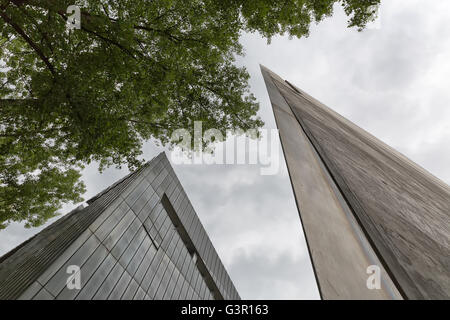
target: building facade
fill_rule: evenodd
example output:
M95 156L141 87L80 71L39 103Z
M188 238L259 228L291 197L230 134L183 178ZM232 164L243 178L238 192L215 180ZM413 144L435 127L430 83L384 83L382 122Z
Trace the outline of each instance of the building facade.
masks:
M164 153L161 154L136 171L130 174L88 201L87 207L77 209L64 216L32 238L0 258L0 299L137 299L145 300L158 299L239 299L239 295Z
M450 299L450 187L398 152L321 103L302 90L262 66L261 68L273 109L293 189L321 296L325 299Z

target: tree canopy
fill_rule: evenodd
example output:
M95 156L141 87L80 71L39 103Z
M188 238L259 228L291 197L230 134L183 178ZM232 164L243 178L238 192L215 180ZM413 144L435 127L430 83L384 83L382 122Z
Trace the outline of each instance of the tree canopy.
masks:
M27 226L38 226L54 215L65 201L79 202L85 189L79 173L85 164L98 160L101 169L111 165L127 165L132 169L139 167L142 142L151 138L168 145L173 131L179 128L193 128L193 121L203 121L203 129L215 128L221 131L258 128L264 125L257 115L258 105L248 86L249 73L234 64L236 55L243 55L243 46L238 42L242 32L258 32L267 38L286 33L294 38L308 36L310 25L332 15L334 3L340 3L349 17L349 26L361 29L374 17L370 10L380 0L300 0L284 1L262 0L123 0L119 1L93 0L0 0L0 229L12 221L25 221ZM68 31L66 24L68 18L67 7L73 3L81 7L81 29Z

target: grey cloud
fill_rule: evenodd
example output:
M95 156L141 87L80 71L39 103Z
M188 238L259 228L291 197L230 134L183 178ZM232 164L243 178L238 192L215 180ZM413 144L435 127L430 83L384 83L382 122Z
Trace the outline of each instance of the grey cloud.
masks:
M250 297L254 299L317 299L318 293L315 287L314 279L307 275L311 273L309 263L306 258L296 259L286 253L279 256L274 259L270 256L270 251L264 250L247 254L243 249L236 252L235 263L231 264L230 271L232 274L236 274L235 281L237 288L243 298ZM249 273L250 269L254 271Z

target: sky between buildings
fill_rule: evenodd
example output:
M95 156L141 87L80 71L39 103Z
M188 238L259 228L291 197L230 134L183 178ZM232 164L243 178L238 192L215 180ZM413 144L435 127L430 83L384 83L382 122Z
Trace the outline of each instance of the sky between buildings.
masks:
M448 184L450 179L450 2L446 0L382 0L379 22L361 33L346 27L346 17L340 8L336 7L334 16L313 27L309 38L291 40L286 37L275 37L270 45L257 34L243 34L241 40L245 47L246 55L238 58L237 63L247 68L251 76L250 82L252 91L260 103L260 115L266 123L266 128L276 128L270 103L263 79L259 70L259 62L404 154ZM315 299L319 297L285 164L281 157L281 169L277 175L261 176L259 165L174 165L175 170L242 298L253 299ZM94 163L84 170L83 179L87 186L86 200L126 174L127 170L110 168L100 175ZM22 224L12 223L6 230L0 231L0 256L44 228L24 229ZM165 150L148 141L144 148L144 157L148 160ZM69 204L60 211L67 212L75 206Z

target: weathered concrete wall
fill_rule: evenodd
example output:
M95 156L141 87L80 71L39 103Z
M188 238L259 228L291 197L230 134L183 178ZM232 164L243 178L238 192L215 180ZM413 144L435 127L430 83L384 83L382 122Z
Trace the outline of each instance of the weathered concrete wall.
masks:
M335 183L370 245L403 295L410 299L433 298L441 299L450 298L450 188L445 184L397 152L308 95L267 70L263 70L264 76L271 75L273 88L268 88L276 117L283 118L278 110L281 99L286 104L284 113L292 111L290 120L277 121L291 177L313 160L300 157L306 148L297 140L306 138L317 154L326 171ZM336 256L334 266L326 257L346 250L341 246L352 246L351 241L344 241L347 231L340 230L342 221L331 221L331 214L339 212L334 203L322 194L320 198L326 203L321 205L319 200L313 203L311 197L317 193L307 189L317 188L318 182L305 180L307 174L318 177L318 173L309 168L296 179L292 179L304 227L323 296L326 297L323 284L334 278L337 270L351 277L351 271L345 267L344 261ZM360 298L350 280L343 275L338 286L349 286L352 298ZM330 243L320 242L317 233L328 239ZM342 233L342 242L335 242L336 233ZM361 262L357 256L350 260L356 265ZM330 219L324 219L325 215L322 211L329 211ZM325 268L326 272L319 274L319 268ZM293 132L296 125L302 128ZM310 207L302 208L308 203L312 203Z

